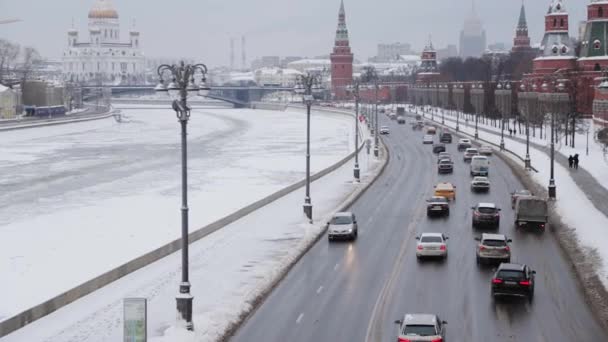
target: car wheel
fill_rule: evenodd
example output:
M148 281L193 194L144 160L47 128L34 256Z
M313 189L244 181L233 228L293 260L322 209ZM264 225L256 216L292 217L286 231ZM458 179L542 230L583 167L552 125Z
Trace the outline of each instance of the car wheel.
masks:
M480 265L481 263L481 258L478 256L476 256L476 261L477 265Z
M530 292L528 296L528 300L530 304L533 302L534 294L534 292Z
M446 217L447 215L449 218L450 214L450 212L449 209L446 213Z

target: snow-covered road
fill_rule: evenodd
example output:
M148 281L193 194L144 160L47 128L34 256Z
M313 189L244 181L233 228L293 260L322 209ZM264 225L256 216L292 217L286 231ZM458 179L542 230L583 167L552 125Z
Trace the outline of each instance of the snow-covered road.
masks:
M171 111L166 109L124 110L129 122L118 124L111 119L1 133L0 140L0 271L3 280L0 284L0 321L37 304L178 237L180 232L180 166L179 125ZM189 184L191 229L199 228L304 178L305 117L302 113L229 109L198 109L193 113L189 126ZM311 168L314 172L333 164L353 150L354 122L347 116L313 115L311 147L313 156Z

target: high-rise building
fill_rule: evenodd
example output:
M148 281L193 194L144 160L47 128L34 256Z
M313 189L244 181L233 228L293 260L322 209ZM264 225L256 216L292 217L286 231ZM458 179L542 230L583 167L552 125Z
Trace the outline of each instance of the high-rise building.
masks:
M386 62L391 61L398 60L400 55L409 55L412 53L410 44L397 42L398 43L384 44L377 44L377 52L376 61L381 62Z
M471 12L466 19L462 30L460 34L460 57L478 57L482 55L486 48L486 33L480 20L476 12L474 0L472 0L472 5Z
M448 44L445 48L439 49L437 51L437 60L441 60L452 57L456 57L459 55L457 46L453 44Z
M330 56L331 64L331 83L333 96L337 99L346 99L347 97L346 87L352 84L353 78L353 64L354 56L350 49L348 31L346 24L346 17L343 0L342 0L339 12L338 25L336 32L335 43L333 50Z

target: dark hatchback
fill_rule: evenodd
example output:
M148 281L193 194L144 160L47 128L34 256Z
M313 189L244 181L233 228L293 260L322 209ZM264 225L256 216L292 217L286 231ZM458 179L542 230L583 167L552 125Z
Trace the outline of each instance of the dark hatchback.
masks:
M440 142L442 143L446 143L451 144L453 139L451 134L449 133L442 133L440 137Z
M498 228L500 224L500 213L501 209L496 207L496 205L492 203L480 203L476 206L472 207L473 212L472 221L472 227L477 228L482 226L492 228Z
M508 296L525 297L531 302L532 302L534 294L535 277L536 271L530 269L527 265L506 263L501 263L491 281L491 291L494 298L498 296Z
M433 153L439 154L437 153L445 152L446 150L446 146L444 144L440 143L441 144L434 144L433 147Z
M427 217L438 216L449 216L450 214L449 202L448 202L447 198L438 196L434 196L427 200Z

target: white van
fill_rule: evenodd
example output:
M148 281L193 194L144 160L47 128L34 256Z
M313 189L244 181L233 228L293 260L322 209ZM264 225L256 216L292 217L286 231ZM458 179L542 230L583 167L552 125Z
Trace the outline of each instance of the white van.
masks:
M473 156L471 160L470 168L470 172L471 176L488 176L489 174L489 168L490 162L487 156Z

